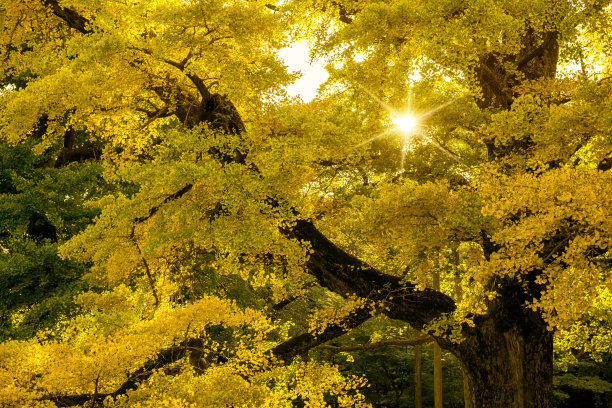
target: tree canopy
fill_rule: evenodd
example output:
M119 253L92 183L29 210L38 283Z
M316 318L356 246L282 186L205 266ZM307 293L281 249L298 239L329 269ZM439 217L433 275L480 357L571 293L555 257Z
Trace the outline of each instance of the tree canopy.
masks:
M374 315L386 315L426 334L457 357L463 370L466 407L553 407L552 348L598 356L610 351L612 208L612 91L611 70L612 6L605 0L434 0L321 1L197 0L166 1L10 0L0 4L0 63L3 71L0 98L0 260L1 299L0 404L7 406L233 406L367 406L361 390L368 378L343 375L334 364L309 357L307 352L353 329ZM317 99L307 102L287 97L283 88L296 78L277 55L280 49L300 39L309 40L314 58L324 61L330 74ZM412 131L394 125L394 117L410 112L418 119ZM315 303L299 313L282 313L287 305L302 298Z

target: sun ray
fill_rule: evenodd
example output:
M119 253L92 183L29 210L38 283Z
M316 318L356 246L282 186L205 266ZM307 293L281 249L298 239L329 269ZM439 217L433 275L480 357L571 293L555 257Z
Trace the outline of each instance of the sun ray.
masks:
M399 115L399 113L392 107L382 100L372 92L364 86L358 82L356 80L355 82L356 84L375 100L381 106L386 110L393 115Z
M343 155L352 151L360 147L370 143L387 135L393 132L393 129L389 129L382 132L381 132L369 139L353 146L341 152L339 155Z
M401 112L391 106L385 102L363 85L357 81L352 82L358 86L366 92L373 100L390 113L392 122L394 127L380 133L369 139L359 143L339 153L338 156L342 156L356 149L392 133L402 132L402 143L400 165L401 170L404 170L406 158L406 147L409 142L410 138L417 136L428 141L439 150L464 166L469 167L458 155L450 151L433 138L426 135L420 127L422 120L445 108L459 100L466 97L465 95L454 98L431 109L422 113L418 114L413 113L408 109ZM408 107L412 106L413 95L410 90L407 103Z
M460 96L452 99L427 111L418 116L419 119L422 119L432 115L437 112L443 109L457 101L465 97L466 96Z

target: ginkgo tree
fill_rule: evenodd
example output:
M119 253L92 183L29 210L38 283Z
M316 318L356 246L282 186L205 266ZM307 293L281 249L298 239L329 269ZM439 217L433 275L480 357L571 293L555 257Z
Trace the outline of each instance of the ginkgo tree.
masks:
M8 341L0 344L0 401L7 406L217 406L366 405L358 390L366 379L342 376L333 365L304 359L304 354L380 313L424 331L457 357L463 369L466 407L552 407L552 343L555 333L576 333L576 322L594 306L605 310L610 296L612 106L608 53L612 10L607 1L441 1L324 1L274 2L235 0L166 1L10 0L0 6L3 75L28 78L24 84L5 86L0 97L0 137L12 144L31 143L33 153L50 155L49 166L63 166L88 158L102 161L105 181L118 187L110 194L92 199L88 205L101 211L95 222L60 247L60 256L90 266L84 278L90 289L74 297L80 311L29 341ZM320 98L308 104L286 98L282 88L293 79L279 59L277 50L302 36L311 40L313 53L328 61L329 79ZM274 315L281 306L308 293L314 283L345 297L344 303L313 312L306 332L289 338L287 324ZM589 347L606 351L605 332L588 334ZM418 121L399 127L397 115L410 110Z

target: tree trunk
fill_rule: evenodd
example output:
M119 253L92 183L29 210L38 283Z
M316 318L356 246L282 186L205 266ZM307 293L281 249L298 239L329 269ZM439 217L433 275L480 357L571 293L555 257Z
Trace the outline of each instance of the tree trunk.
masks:
M443 398L442 375L442 366L441 349L439 345L434 342L433 345L433 352L434 386L434 408L443 408Z
M457 248L454 248L452 254L452 263L454 271L453 279L454 285L454 292L456 301L459 302L461 301L463 296L462 279L461 272L459 268L460 262L460 256L459 252ZM466 385L468 381L466 375L465 371L462 367L462 383L464 390L464 406L467 407L468 405L468 390L466 389Z
M422 389L421 366L421 346L417 344L414 348L414 360L415 358L414 371L415 393L414 398L415 404L415 408L422 408Z
M522 318L504 326L500 323L499 316L487 320L468 330L469 334L468 338L453 350L461 362L464 375L465 408L553 408L552 378L553 372L552 358L553 348L553 333L547 330L546 324L536 312L522 310Z
M433 358L434 400L434 408L443 408L443 398L442 375L442 357L441 348L438 343L434 342L433 347ZM432 273L433 281L433 289L440 291L440 275L437 270Z

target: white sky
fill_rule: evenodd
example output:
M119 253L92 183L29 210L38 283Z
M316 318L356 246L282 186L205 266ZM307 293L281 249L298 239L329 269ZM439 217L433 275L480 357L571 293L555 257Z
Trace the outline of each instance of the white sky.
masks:
M320 62L315 61L311 64L310 62L308 45L306 41L299 41L289 47L280 50L279 54L291 71L300 71L302 75L295 83L286 88L287 93L292 97L299 96L306 102L310 101L316 97L318 88L328 77L329 75Z
M311 63L309 55L309 48L306 41L300 41L295 43L290 47L283 48L279 51L279 55L288 67L290 71L301 71L301 77L294 83L285 88L290 97L300 96L303 101L308 102L312 100L317 96L319 86L328 79L329 75L324 68L324 64L320 61L314 61ZM364 60L366 55L362 53L358 53L353 60L356 62L360 62ZM409 78L416 82L421 76L416 70Z

